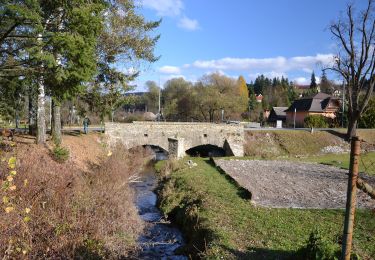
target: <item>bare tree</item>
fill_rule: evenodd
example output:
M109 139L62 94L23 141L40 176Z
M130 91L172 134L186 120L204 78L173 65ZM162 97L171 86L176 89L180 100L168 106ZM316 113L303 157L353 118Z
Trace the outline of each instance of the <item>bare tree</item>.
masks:
M374 9L374 0L368 0L366 9L356 13L352 4L347 5L346 16L341 17L338 21L331 24L330 30L336 40L338 41L339 51L333 65L330 69L336 72L343 77L346 83L349 102L349 108L348 112L349 124L346 137L350 138L356 135L357 122L366 107L373 92L375 81L374 73L375 67L375 32Z
M352 4L347 5L346 16L341 18L330 26L330 31L338 42L339 52L331 69L344 78L347 86L349 105L348 113L349 123L347 131L347 138L352 140L352 147L350 155L350 164L347 193L346 213L345 216L341 259L350 259L356 202L356 186L368 193L371 197L371 187L358 177L358 161L360 150L360 142L356 134L357 123L365 109L373 93L375 81L374 73L375 67L375 31L374 8L374 0L368 0L366 9L356 14Z

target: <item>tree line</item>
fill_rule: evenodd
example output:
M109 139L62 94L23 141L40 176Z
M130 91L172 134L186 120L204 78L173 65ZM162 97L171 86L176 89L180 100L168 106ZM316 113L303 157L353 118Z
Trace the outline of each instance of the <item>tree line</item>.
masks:
M148 90L145 94L144 99L139 101L145 103L149 111L156 113L161 113L166 120L175 121L196 121L217 122L223 119L240 119L242 112L246 111L248 104L248 90L244 79L241 75L237 80L233 78L217 73L214 73L201 77L197 82L193 83L182 78L175 78L167 81L162 89L153 81L145 82ZM159 92L160 90L161 105L162 111L158 111L159 101Z

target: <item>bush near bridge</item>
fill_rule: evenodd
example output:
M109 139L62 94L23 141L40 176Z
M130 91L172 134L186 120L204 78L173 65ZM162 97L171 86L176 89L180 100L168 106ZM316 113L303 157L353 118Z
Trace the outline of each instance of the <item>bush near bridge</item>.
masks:
M323 255L330 259L341 249L339 244L344 216L344 210L273 209L253 206L242 191L228 176L220 172L212 165L208 159L192 158L199 165L192 168L186 167L184 161L167 166L164 162L160 162L156 165L158 170L167 169L168 171L175 170L163 178L163 182L158 192L160 197L159 204L163 212L171 218L175 219L187 236L188 243L185 249L194 256L210 259L306 259L306 255ZM369 210L358 210L356 216L356 226L354 234L354 252L364 259L375 258L375 214ZM318 236L311 232L319 228Z

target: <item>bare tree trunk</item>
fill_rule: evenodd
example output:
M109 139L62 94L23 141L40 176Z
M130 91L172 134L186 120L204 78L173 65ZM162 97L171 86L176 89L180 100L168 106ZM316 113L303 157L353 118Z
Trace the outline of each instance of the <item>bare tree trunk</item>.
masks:
M52 138L56 146L61 144L61 111L60 113L61 109L60 102L56 101L57 100L52 99L53 123L52 133Z
M39 86L38 90L39 90L38 96L37 123L37 138L36 140L38 144L44 144L46 141L46 131L45 112L45 88L43 83L43 79L42 78L39 82Z
M51 113L50 118L50 125L51 129L50 127L51 132L50 132L51 134L51 136L54 131L53 128L54 130L54 112L53 99L54 98L50 97L50 110L51 108L50 115Z
M342 252L341 259L350 260L351 251L352 245L352 241L354 222L355 213L356 205L356 199L357 183L359 168L360 145L360 141L357 136L353 136L351 140L350 166L349 173L347 191L347 195L345 216L344 227L342 248Z
M36 134L35 131L36 126L35 125L35 107L34 103L35 99L34 92L32 86L29 86L28 101L28 117L29 133L30 135L34 135Z
M357 124L357 120L349 120L349 122L347 132L347 140L349 140L353 137L356 136Z

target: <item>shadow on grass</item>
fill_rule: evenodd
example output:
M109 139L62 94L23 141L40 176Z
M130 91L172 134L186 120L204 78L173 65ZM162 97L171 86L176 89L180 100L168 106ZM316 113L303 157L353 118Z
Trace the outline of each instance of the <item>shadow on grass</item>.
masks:
M327 132L340 138L346 141L347 140L346 133L339 132L338 130L333 130L334 129L330 130L324 130Z
M249 248L248 247L246 251L240 251L232 249L233 248L224 247L224 250L234 255L236 259L265 259L292 260L300 260L304 259L298 252L272 249L262 248L255 248L253 247Z
M251 192L248 190L239 185L235 180L219 167L216 166L214 162L212 157L208 160L204 160L204 162L205 162L212 167L213 167L223 175L224 175L228 182L235 186L237 189L237 195L241 198L247 200L251 200L252 196Z

